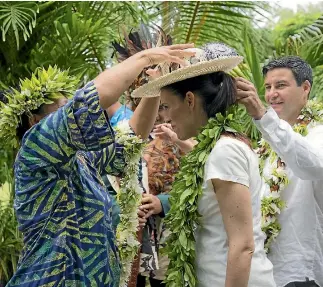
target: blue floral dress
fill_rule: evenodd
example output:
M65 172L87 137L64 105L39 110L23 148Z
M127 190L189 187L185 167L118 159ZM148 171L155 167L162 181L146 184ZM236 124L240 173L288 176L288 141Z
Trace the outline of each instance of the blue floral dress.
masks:
M101 109L97 91L92 81L82 89L77 91L73 99L57 111L48 116L28 131L23 140L22 146L17 156L15 164L15 208L20 228L24 236L24 247L20 260L17 271L7 286L33 287L38 286L108 286L114 287L119 285L120 264L112 224L111 209L112 203L108 193L102 182L101 176L107 173L120 176L124 167L123 147L116 144L114 140L114 134L105 112Z

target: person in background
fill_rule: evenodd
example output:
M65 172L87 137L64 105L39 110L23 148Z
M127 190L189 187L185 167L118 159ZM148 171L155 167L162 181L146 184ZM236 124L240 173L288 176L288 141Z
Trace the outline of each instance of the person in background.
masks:
M107 113L109 117L110 121L112 127L115 128L120 121L126 120L130 120L133 114L133 111L126 106L128 105L123 105L119 102L116 102L107 109Z

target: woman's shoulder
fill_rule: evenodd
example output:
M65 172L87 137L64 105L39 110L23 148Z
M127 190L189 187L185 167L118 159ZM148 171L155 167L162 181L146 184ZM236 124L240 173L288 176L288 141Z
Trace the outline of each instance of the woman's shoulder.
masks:
M247 155L245 156L250 156L251 154L255 155L255 154L251 147L244 141L238 138L236 138L232 136L221 136L221 137L217 142L215 146L212 151L212 153L219 153L217 152L226 153L239 153Z

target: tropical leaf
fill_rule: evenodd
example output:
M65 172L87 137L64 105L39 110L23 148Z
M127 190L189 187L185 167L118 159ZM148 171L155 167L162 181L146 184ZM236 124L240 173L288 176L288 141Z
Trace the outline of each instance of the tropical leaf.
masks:
M209 2L199 1L185 1L181 2L162 2L160 6L162 17L162 28L174 38L175 42L193 42L197 45L201 45L208 42L215 41L220 41L228 43L228 41L235 42L243 25L244 20L251 18L252 13L257 13L263 9L261 6L253 2L246 2L234 1L230 2L220 1Z
M39 66L47 66L53 63L64 69L69 68L71 73L85 78L84 81L93 78L111 64L111 60L110 56L113 52L111 44L113 40L119 39L119 25L131 22L132 26L136 26L138 21L141 19L140 14L143 10L139 6L131 5L126 2L74 2L69 4L67 9L68 13L54 22L54 33L42 37L42 43L37 45L32 52L32 68Z
M276 58L281 56L290 55L298 55L305 59L313 67L318 65L317 61L322 61L319 56L322 49L322 43L323 21L323 16L321 16L311 24L307 26L302 29L297 33L287 36L289 37L283 38L279 37L275 42L275 49L274 54L272 58Z
M27 41L36 25L37 12L39 12L38 5L34 2L2 2L0 5L0 21L2 36L2 40L5 41L7 34L13 33L16 39L17 51L19 48L20 38L20 34L22 35L24 40Z
M318 65L320 66L316 66L313 70L314 77L313 78L313 84L310 95L311 98L315 98L320 101L323 102L323 65Z
M16 270L19 257L23 244L22 235L18 229L18 225L13 206L13 177L11 177L7 185L9 189L8 193L10 197L6 200L0 200L0 282L5 285L9 280L13 274Z
M250 79L253 83L262 99L263 99L264 93L264 82L262 73L261 68L261 66L258 54L253 43L254 40L252 30L249 29L245 26L243 30L242 35L244 50L245 60L249 68L251 73L251 77Z

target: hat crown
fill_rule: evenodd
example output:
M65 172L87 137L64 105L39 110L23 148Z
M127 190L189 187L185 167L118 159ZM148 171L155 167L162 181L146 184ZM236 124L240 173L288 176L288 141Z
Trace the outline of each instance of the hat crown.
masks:
M232 48L223 43L219 42L215 42L213 43L209 43L200 48L191 48L186 50L195 52L195 55L190 57L186 61L188 65L193 65L198 63L217 59L224 58L239 56L235 49Z
M195 77L220 71L227 72L237 66L243 59L243 57L239 56L235 49L232 48L221 42L213 42L205 45L200 48L191 48L186 50L195 52L194 56L184 58L186 65L182 65L175 63L171 63L165 62L158 65L161 76L158 78L153 80L133 91L132 97L152 97L159 96L161 88L176 82Z

